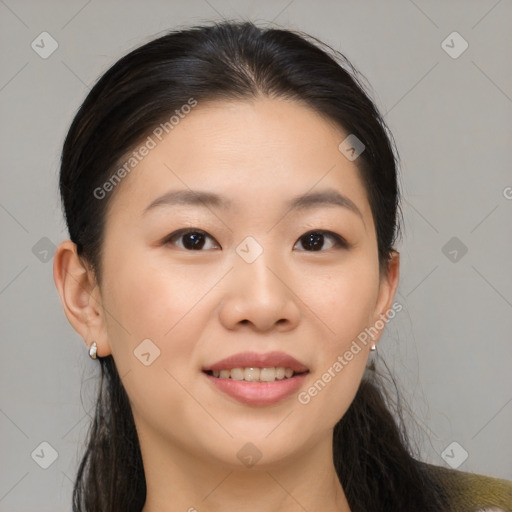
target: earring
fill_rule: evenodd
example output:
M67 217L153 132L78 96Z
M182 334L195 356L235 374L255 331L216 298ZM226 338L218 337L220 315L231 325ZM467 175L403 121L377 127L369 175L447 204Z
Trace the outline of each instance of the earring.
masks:
M374 344L373 344L370 349L372 351L376 351L377 349L376 345Z
M93 359L97 359L97 346L96 342L92 342L89 349L89 356Z

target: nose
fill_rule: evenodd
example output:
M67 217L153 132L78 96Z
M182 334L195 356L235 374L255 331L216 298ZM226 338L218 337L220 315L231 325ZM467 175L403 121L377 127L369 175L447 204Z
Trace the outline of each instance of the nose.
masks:
M245 324L257 331L265 332L274 329L280 332L285 332L296 327L300 319L299 299L293 290L293 285L290 272L283 265L279 266L275 260L270 262L264 251L255 261L249 263L238 257L233 269L229 274L229 283L224 299L221 304L219 313L221 322L227 329L234 330Z

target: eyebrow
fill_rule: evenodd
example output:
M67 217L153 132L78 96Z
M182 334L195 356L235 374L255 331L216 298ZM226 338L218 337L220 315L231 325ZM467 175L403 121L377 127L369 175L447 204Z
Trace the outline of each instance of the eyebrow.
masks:
M187 190L178 190L170 191L157 198L153 201L143 210L143 216L149 211L158 207L164 206L187 205L227 209L233 207L233 202L227 198L211 192ZM364 219L361 212L354 202L334 189L326 189L326 190L315 192L310 192L293 198L286 202L285 206L287 210L306 210L324 206L336 206L346 208L359 216L364 224Z

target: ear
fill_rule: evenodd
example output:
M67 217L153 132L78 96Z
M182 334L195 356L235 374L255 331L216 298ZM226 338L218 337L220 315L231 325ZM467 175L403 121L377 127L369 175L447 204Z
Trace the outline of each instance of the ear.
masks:
M109 355L111 351L107 335L105 317L100 290L93 270L85 266L77 252L76 245L70 240L66 240L59 245L54 256L53 272L55 284L59 293L66 317L72 326L85 341L87 348L94 340L97 344L97 355L101 357Z
M380 326L382 322L385 324L388 318L394 317L397 311L401 311L401 304L399 309L393 308L393 303L399 280L400 256L399 251L393 251L388 262L387 272L383 272L380 279L379 293L372 325ZM380 339L383 329L382 327L376 336L374 336L373 341L375 343Z

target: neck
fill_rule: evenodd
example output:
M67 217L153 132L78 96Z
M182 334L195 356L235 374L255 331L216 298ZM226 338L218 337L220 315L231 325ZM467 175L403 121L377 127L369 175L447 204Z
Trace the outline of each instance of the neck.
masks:
M142 512L170 512L183 511L194 512L202 510L217 512L228 510L243 510L249 512L265 510L271 512L317 510L321 508L323 512L351 512L348 503L332 462L332 431L322 441L307 451L284 462L263 464L259 462L250 468L243 468L224 465L218 461L200 459L184 450L174 446L164 449L151 442L148 437L141 436L141 448L145 472L147 492L146 502Z

